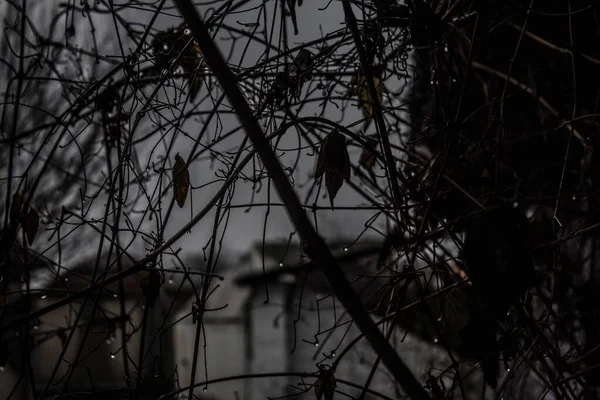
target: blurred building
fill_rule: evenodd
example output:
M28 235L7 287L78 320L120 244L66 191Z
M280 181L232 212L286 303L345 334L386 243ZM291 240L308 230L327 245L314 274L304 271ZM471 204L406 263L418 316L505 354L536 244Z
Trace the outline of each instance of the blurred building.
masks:
M107 398L119 398L118 394L127 394L125 388L134 386L138 373L137 366L141 363L144 367L140 377L145 385L168 392L174 386L164 384L175 377L175 345L169 324L174 321L174 315L191 294L188 285L175 289L174 285L164 284L154 309L146 308L144 296L140 287L140 274L133 274L119 282L106 286L102 290L92 291L90 295L56 309L2 336L2 343L6 356L0 372L0 398L37 399L44 393L43 398L54 399L58 394L63 399L88 398L93 392L106 393ZM72 294L88 289L92 280L99 281L118 272L119 268L115 262L106 269L106 259L100 260L98 271L94 276L94 259L68 271L56 272L55 266L48 260L39 257L31 274L39 277L52 270L54 278L48 289L31 291L29 297L13 283L3 310L2 325L54 303ZM122 260L121 270L130 267L131 261ZM83 312L76 326L76 317ZM139 357L143 345L144 357ZM167 274L167 281L172 280Z
M210 381L207 385L201 384L194 393L203 399L241 399L254 400L287 396L294 398L314 398L314 377L306 375L318 372L318 364L331 365L360 333L337 299L331 293L331 288L321 273L310 263L297 246L289 246L284 243L258 244L231 267L209 301L208 308L218 310L208 312L204 318L204 330L199 338L200 342L195 380L196 384ZM390 277L382 270L378 279L373 277L379 273L375 268L380 244L365 242L347 248L342 244L330 244L346 275L369 308L376 314L386 309L376 305L392 303L395 295L385 287ZM450 364L449 357L434 343L434 336L421 311L405 312L399 322L407 328L395 329L390 339L400 352L401 356L422 382L426 381L431 368ZM360 340L343 357L335 372L339 390L357 399L376 361L374 353L366 340ZM189 382L194 353L193 349L196 327L188 317L175 327L177 347L176 359L180 381ZM384 366L380 364L369 386L373 390L390 398L401 398L401 392ZM365 399L379 398L373 394L367 394ZM189 304L182 308L182 312L191 308Z
M240 258L220 265L217 271L224 279L213 277L201 325L193 316L199 307L200 273L204 261L199 258L188 262L197 275L184 274L168 269L155 308L145 308L139 273L135 274L75 302L47 313L30 325L2 337L9 350L6 364L0 375L0 399L7 398L15 387L12 399L37 399L44 390L49 400L60 394L59 399L126 398L139 379L144 390L155 400L161 394L177 391L180 398L187 398L194 366L194 394L202 400L239 399L254 400L287 396L314 398L313 384L320 365L331 365L342 357L335 373L339 391L357 398L377 361L369 344L363 339L348 347L361 333L335 297L328 282L297 245L268 243L256 245ZM438 332L416 301L421 297L414 287L403 292L392 282L404 282L407 276L377 267L380 243L361 242L348 247L343 243L329 243L348 279L376 321L391 311L401 295L402 305L418 304L401 311L397 327L391 332L390 341L419 380L425 382L432 370L448 368L449 354L436 345ZM27 303L31 301L31 310L38 310L70 294L87 289L94 274L94 260L56 278L51 287L28 298L15 289L5 309L10 311L3 323L27 313ZM364 399L377 398L375 392L391 398L401 398L401 391L384 366L380 364L368 385L373 392ZM441 315L462 302L460 291L451 295L430 299L429 312ZM448 343L456 342L457 326L447 326L446 320L464 326L462 314L455 312L452 319L444 318L440 325ZM120 267L113 262L108 271L101 267L94 280L117 273ZM465 379L465 386L480 379L477 372ZM71 342L61 360L64 343L72 332ZM76 328L73 323L82 308L84 314ZM31 348L29 363L24 357L24 348ZM122 260L121 270L132 266L130 261ZM380 324L386 333L389 324ZM52 265L43 265L41 269L52 269ZM140 359L144 370L139 374Z

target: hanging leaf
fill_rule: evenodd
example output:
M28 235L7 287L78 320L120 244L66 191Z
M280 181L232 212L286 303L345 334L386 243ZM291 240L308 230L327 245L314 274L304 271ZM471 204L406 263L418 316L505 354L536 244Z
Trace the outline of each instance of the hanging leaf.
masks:
M371 98L367 80L366 77L361 75L358 79L357 93L361 102L364 117L368 119L372 118L373 112L373 106L374 102ZM373 82L375 86L377 97L378 104L382 104L383 100L383 96L385 88L381 78L377 76L373 76Z
M174 197L179 207L181 208L184 206L187 196L190 183L190 179L188 170L185 161L176 153L175 160L175 164L173 170L173 177Z
M314 385L315 393L317 400L321 400L322 397L325 400L332 400L335 392L336 383L336 379L332 368L328 366L319 366L320 371L319 376Z
M333 203L335 196L336 198L337 193L343 184L343 178L339 174L333 173L328 173L325 177L326 186L329 196L332 209L334 208Z
M375 153L368 148L364 147L362 151L359 160L359 164L368 170L372 169L375 163ZM376 149L378 144L377 136L372 135L367 138L367 143L371 148Z
M156 268L152 268L149 270L140 272L140 285L143 293L146 299L146 306L150 308L154 307L156 300L159 296L162 282L160 271Z
M311 79L314 65L313 62L313 53L306 49L301 49L297 54L294 60L294 63L290 69L290 89L292 97L298 100L300 96L304 83Z
M10 213L10 219L11 223L15 224L20 217L24 203L23 198L18 192L15 192L15 193L12 198Z
M194 73L193 73L191 77L189 82L190 86L190 99L193 101L200 90L202 86L202 83L204 79L204 75L198 71Z
M299 75L304 75L308 79L312 79L312 73L314 66L314 54L306 49L301 49L297 54L294 60L294 67Z
M28 241L30 245L32 244L39 227L39 215L35 209L31 208L25 217L23 223L23 229L26 235Z
M348 151L346 145L346 137L336 129L333 129L324 140L319 153L315 174L316 180L325 174L325 182L328 192L332 208L334 199L342 185L344 180L349 181L351 175L350 160Z
M274 106L279 106L286 96L288 90L289 82L289 77L282 72L278 72L276 75L269 92L267 96L267 102Z
M191 100L193 101L200 90L205 77L204 72L204 67L206 67L206 63L204 57L198 44L194 41L192 45L188 46L185 50L183 55L180 59L180 64L188 75L189 76L190 94Z
M289 13L291 17L293 26L294 28L294 34L296 35L299 33L297 23L296 12L295 14L296 8L296 0L287 0L288 7L289 9ZM302 1L298 1L298 5L302 5Z

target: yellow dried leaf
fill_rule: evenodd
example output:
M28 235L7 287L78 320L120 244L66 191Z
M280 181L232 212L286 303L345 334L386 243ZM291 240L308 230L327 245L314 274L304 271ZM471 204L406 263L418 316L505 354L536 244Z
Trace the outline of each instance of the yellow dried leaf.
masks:
M370 95L367 78L361 75L358 80L358 85L357 90L359 98L361 102L362 107L364 116L368 119L372 118L373 114L373 102ZM383 83L379 77L373 76L373 81L376 91L378 104L382 104L385 87Z
M185 161L176 153L175 160L175 164L173 170L173 183L174 197L179 207L181 208L184 206L187 196L190 183L190 179L188 170Z
M359 164L368 170L372 169L375 163L375 154L368 148L366 147L362 150L359 161ZM376 150L378 145L377 136L369 136L367 139L367 144L372 148Z

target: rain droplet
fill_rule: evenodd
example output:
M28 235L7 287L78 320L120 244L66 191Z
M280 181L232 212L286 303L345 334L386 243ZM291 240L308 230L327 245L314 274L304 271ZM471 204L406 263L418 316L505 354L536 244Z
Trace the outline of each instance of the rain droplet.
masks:
M190 29L186 28L184 31L185 36L186 35L190 35L191 33Z
M319 342L315 342L314 345L316 347L320 346L319 345Z
M207 390L206 386L204 389L203 387L203 391L206 392Z
M509 372L512 370L510 368L506 368L506 371Z
M111 344L112 342L113 341L109 338L106 339L106 344Z
M440 322L442 321L442 317L441 316L437 318L437 321Z
M456 83L456 79L454 78L452 78L452 82L455 83Z
M114 293L113 296L113 298L118 298L118 294L116 293Z
M5 368L2 366L0 366L0 372L4 372Z
M333 351L332 350L331 357L335 357L336 355L337 354Z
M281 261L279 264L279 267L283 267L283 263Z
M44 294L39 297L43 300L47 298L47 296L48 295Z
M573 195L572 198L573 201L576 201L577 198L576 195Z
M167 44L164 44L163 46L163 50L166 51L169 49Z
M348 247L344 247L344 252L347 252L348 251Z
M439 338L438 337L434 337L433 341L434 339L434 343L438 343L439 342Z
M38 326L37 324L33 326L34 330L39 330L39 324Z
M111 359L115 359L116 357L116 355L112 353L111 353L110 357Z
M169 284L173 284L174 282L174 281L171 277L168 281Z
M513 204L513 208L517 208L519 205L519 203L518 202L514 202Z
M64 279L64 282L68 282L68 278L66 276Z
M446 43L444 47L444 52L448 53L447 52L449 51L448 46Z

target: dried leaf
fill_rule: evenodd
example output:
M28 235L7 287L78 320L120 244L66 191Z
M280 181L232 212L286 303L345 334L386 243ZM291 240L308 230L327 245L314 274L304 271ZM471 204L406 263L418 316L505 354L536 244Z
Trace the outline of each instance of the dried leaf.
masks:
M362 151L359 160L359 164L366 169L371 170L375 163L375 154L370 149L365 147ZM376 149L378 144L377 136L369 136L367 139L367 144L374 149Z
M190 79L190 97L192 101L193 101L200 90L201 89L204 78L203 73L202 75L199 71L195 73L194 73Z
M299 99L304 83L312 78L312 72L314 67L313 58L314 57L313 53L306 49L301 49L297 54L294 60L294 64L290 67L290 75L289 79L291 95L297 100Z
M314 67L314 61L313 63L314 54L306 49L301 49L297 54L294 60L294 66L295 72L306 77L307 79L311 78L312 71Z
M322 396L326 400L332 400L335 392L336 384L336 379L334 375L334 371L329 367L324 366L320 366L319 376L314 385L315 393L317 400L321 400Z
M371 98L367 80L366 77L361 75L358 80L358 86L357 90L359 98L361 101L364 116L368 119L372 118L373 114L373 105L374 103ZM385 88L383 83L378 76L374 76L373 81L376 91L378 104L382 104L383 99L383 95Z
M184 206L187 196L190 183L190 179L188 170L185 161L176 153L175 160L175 164L173 170L173 177L174 197L179 207L181 208Z
M296 0L287 0L287 4L289 9L289 11L294 29L294 34L296 35L299 33L297 24L296 11L295 13L296 4Z
M333 209L333 202L339 190L343 184L343 178L339 174L333 173L327 173L325 177L325 181L332 209Z
M146 304L149 308L153 308L155 304L156 300L159 296L162 283L161 275L159 269L153 268L147 271L141 271L140 274L141 281L140 284L142 291L146 299Z
M326 149L327 137L326 137L320 149L318 157L317 162L315 173L315 179L317 179L324 175L326 171L327 162L326 159Z
M32 244L39 227L39 215L35 209L31 208L25 217L23 223L23 229L27 237L27 239L30 245Z
M344 180L349 181L351 174L351 168L349 154L346 145L346 137L335 129L333 129L324 140L320 150L315 173L316 180L325 174L325 182L333 209L333 201L342 185Z
M18 220L21 215L21 212L24 204L23 197L17 192L16 191L12 198L12 200L10 212L10 220L13 224Z

